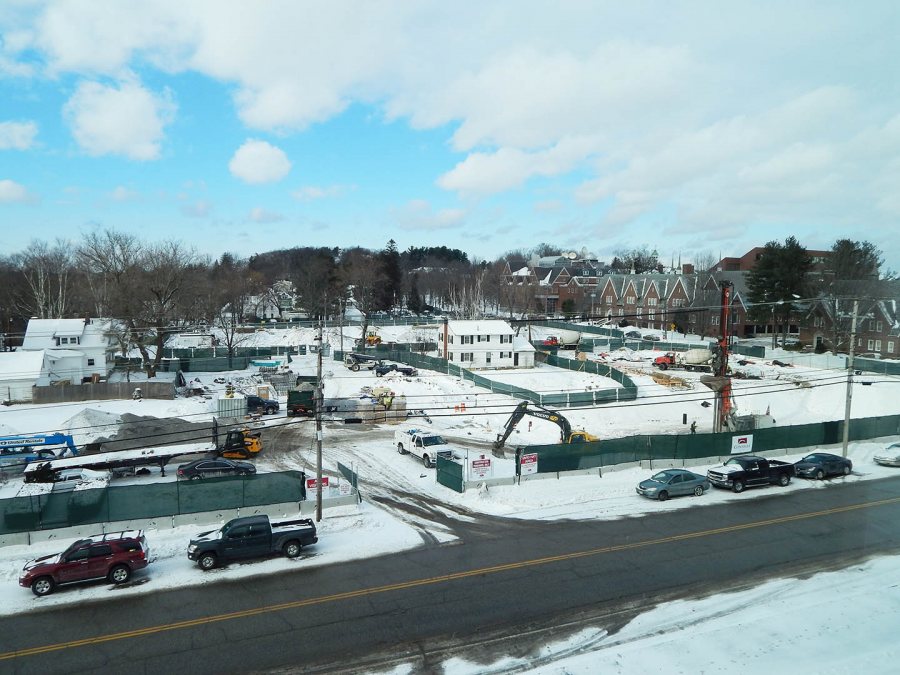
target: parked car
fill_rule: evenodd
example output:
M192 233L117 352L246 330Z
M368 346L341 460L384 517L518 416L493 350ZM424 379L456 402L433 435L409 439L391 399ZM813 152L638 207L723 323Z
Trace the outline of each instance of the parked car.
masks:
M806 456L794 464L795 475L799 477L816 479L821 480L828 476L837 475L849 475L852 470L852 461L837 455L826 453L813 453Z
M647 341L660 341L661 339L662 338L658 335L652 334L642 335L642 340Z
M300 519L276 522L270 522L267 515L234 518L217 530L202 532L190 541L188 548L188 559L197 562L202 569L207 570L233 559L265 556L280 552L290 558L295 558L301 553L302 546L317 543L316 528L311 519Z
M878 464L888 466L900 467L900 443L895 442L887 445L881 452L873 457L873 460Z
M787 486L794 474L794 465L789 463L751 455L745 455L730 458L722 465L711 468L707 472L707 477L712 485L723 488L727 488L737 493L742 492L745 488L773 484L777 484L783 487Z
M251 395L246 397L247 412L250 413L252 412L268 414L274 414L280 410L280 405L277 400L269 399L265 399L259 396Z
M181 465L177 469L176 474L179 479L197 480L206 478L240 476L252 475L256 473L256 467L251 463L220 458L213 459L200 459Z
M149 562L149 548L142 531L124 531L116 533L99 534L73 542L63 553L44 556L31 561L25 565L19 578L19 586L29 587L36 596L48 595L59 585L94 579L106 578L110 583L121 584L130 580L133 571L145 568Z
M111 475L110 471L97 471L85 468L71 468L69 469L62 469L54 473L53 483L54 481L53 491L56 492L74 490L77 486L92 483L99 488L107 485Z
M671 497L685 495L701 496L705 491L710 489L710 484L706 477L683 469L666 469L655 474L650 478L639 483L635 491L643 496L664 501Z
M636 339L642 339L642 334L638 331L633 330L625 333L624 336L625 338Z
M417 375L417 369L413 367L404 365L400 365L393 363L389 363L387 364L380 364L375 366L374 371L375 375L379 377L383 376L390 372L395 371L409 377L413 377Z

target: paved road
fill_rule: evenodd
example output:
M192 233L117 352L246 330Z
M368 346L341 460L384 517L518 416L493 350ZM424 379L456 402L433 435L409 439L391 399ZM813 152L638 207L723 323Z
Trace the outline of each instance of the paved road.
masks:
M479 644L466 650L466 657L490 661L511 648L523 653L544 641L547 631L563 631L591 623L613 631L638 612L666 599L747 586L773 576L800 575L879 553L900 550L900 480L888 479L786 493L773 486L764 498L611 522L524 523L490 519L462 532L463 542L323 568L303 568L281 574L64 608L0 619L0 670L6 673L143 672L235 673L253 671L353 671L367 663L401 657L414 662L418 670L429 671L460 645Z

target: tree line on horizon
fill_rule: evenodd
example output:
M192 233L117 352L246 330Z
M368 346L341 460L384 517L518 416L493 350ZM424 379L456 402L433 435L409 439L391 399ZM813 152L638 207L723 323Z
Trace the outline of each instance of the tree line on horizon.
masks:
M367 323L371 314L403 308L416 315L431 309L449 310L461 316L475 317L502 310L527 312L537 310L534 298L502 282L508 262L522 263L535 257L560 256L563 249L544 243L528 249L510 250L492 262L470 260L465 252L444 246L412 246L401 252L392 238L380 251L363 248L293 247L242 257L228 252L213 260L179 241L148 242L129 234L110 229L87 232L78 242L34 240L24 251L0 258L0 332L21 334L29 318L116 317L120 322L115 336L123 353L137 346L146 362L157 367L168 335L199 324L219 327L230 353L240 340L242 319L260 298L267 298L276 306L285 304L285 292L276 282L289 281L296 293L296 305L313 318L339 315L350 298ZM797 240L790 236L784 244L768 242L759 264L748 280L752 302L769 302L811 292L806 288L812 263ZM882 263L881 252L871 243L839 239L832 248L830 281L878 278ZM657 253L644 246L618 252L608 270L639 273L663 271ZM694 259L707 269L716 262L708 252L699 252ZM153 359L146 347L156 346ZM789 315L790 305L778 308Z

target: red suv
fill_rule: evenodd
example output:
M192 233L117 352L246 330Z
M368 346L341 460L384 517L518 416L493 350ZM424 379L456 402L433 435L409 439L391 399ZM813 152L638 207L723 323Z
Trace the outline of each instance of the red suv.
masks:
M19 586L30 587L35 595L43 596L52 592L57 585L93 579L107 578L110 583L121 584L129 580L133 571L147 567L149 560L149 549L142 531L124 531L115 533L99 534L74 542L65 552L35 559L26 564L19 578Z

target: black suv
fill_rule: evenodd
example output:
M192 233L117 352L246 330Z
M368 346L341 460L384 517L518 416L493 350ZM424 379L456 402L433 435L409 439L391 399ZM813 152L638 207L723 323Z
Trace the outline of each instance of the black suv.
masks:
M374 369L375 375L379 377L383 376L389 372L396 371L406 376L412 377L417 375L417 369L411 366L399 365L391 363L392 364L379 364Z
M247 407L247 412L261 412L265 414L274 414L280 410L280 405L277 400L265 399L259 396L251 395L246 397Z

